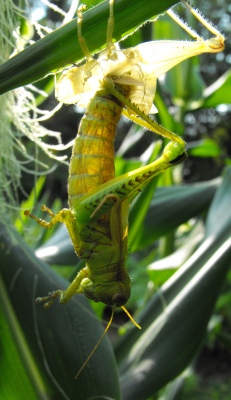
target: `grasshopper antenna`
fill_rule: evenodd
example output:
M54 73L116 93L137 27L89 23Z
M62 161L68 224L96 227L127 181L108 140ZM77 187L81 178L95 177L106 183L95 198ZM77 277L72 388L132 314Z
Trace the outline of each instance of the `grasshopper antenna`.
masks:
M113 307L112 312L112 314L107 326L104 332L96 345L80 369L75 377L76 380L80 374L90 359L104 337L110 326L112 322L114 315L115 307Z
M141 328L135 321L130 314L123 305L122 307L121 305L121 307L131 320L137 328L141 329Z
M112 322L114 315L115 307L113 307L112 312L112 314L107 326L104 332L96 345L80 369L75 377L76 380L80 374L92 356L98 347L100 343L104 337L110 326ZM140 329L142 328L135 322L135 321L130 314L123 305L121 307L131 320L134 324L134 325Z

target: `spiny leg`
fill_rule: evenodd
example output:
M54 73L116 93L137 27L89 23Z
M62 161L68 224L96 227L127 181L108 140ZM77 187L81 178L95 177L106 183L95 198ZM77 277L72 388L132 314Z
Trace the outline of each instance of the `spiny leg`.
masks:
M44 221L40 218L38 218L29 212L28 210L24 211L24 215L33 219L42 226L46 228L47 229L51 229L57 222L64 223L66 226L70 236L76 253L78 254L80 240L77 226L74 214L70 209L63 209L56 214L53 213L49 208L44 205L41 207L42 211L48 212L51 218L53 219L49 222Z
M169 9L168 11L167 9L167 14L183 29L191 36L195 39L199 41L203 41L203 38L193 29L182 19L171 9Z
M210 42L211 40L211 47L213 50L222 48L223 50L225 38L218 29L214 26L196 9L187 1L183 0L181 0L182 2L191 12L214 36L215 34L215 39L209 39ZM198 41L204 41L203 37L202 37L186 23L171 9L167 11L167 14L189 34Z
M96 214L102 207L107 201L115 201L115 203L111 209L110 214L110 224L111 236L112 244L114 245L118 245L122 243L124 235L124 232L127 228L127 224L123 228L122 216L121 218L122 209L123 205L125 208L125 203L123 204L119 196L115 194L111 193L105 195L96 208L90 217L91 218L93 218Z
M41 207L42 211L48 212L52 220L48 222L36 217L27 210L24 213L25 216L33 219L42 226L47 229L51 229L57 222L65 223L71 238L76 253L78 253L79 243L79 236L77 227L75 219L73 214L70 209L64 209L60 211L56 215L47 207L44 205ZM86 268L84 268L78 273L76 277L66 290L57 290L53 292L48 293L48 295L44 297L38 297L36 300L37 303L49 300L44 306L46 308L50 306L54 301L56 297L60 297L60 303L66 304L75 293L81 293L83 289L80 285L83 279L88 278L88 272Z
M190 1L181 0L184 4L199 21L213 34L217 37L221 38L224 42L225 38L224 35L222 35L220 31L200 13L199 10L194 8L189 2Z
M77 25L78 39L79 43L84 55L87 59L87 61L89 61L93 60L85 40L81 33L82 21L83 17L82 16L82 11L87 9L87 6L82 4L78 9L77 14L78 16Z
M87 9L87 6L82 4L78 9L77 13L78 17L77 23L78 25L78 40L83 53L87 59L87 61L89 61L93 60L85 40L81 33L82 22L83 18L82 15L82 11ZM106 47L110 52L110 50L115 48L115 46L112 40L112 36L114 28L114 21L113 10L114 0L109 0L110 14L109 13L107 32L107 36Z
M47 222L41 219L42 218L37 218L35 215L31 214L29 210L25 210L24 213L25 216L33 219L37 221L36 222L47 229L51 229L57 222L63 223L67 223L66 222L67 217L69 217L71 213L71 210L67 209L64 209L58 212L58 214L54 214L49 208L44 205L42 205L41 208L41 210L49 213L50 217L52 217L52 220L49 222Z
M50 214L48 215L53 218L54 216L55 218L55 215L52 211L52 210L48 208L44 203L41 207L41 210Z
M44 304L44 308L48 308L54 301L55 299L59 294L60 290L56 290L58 291L49 292L47 296L43 297L37 297L35 300L36 303L38 303L49 300L50 299L51 299L50 301Z
M138 124L164 137L168 138L168 139L177 143L182 147L182 151L183 151L185 147L185 143L183 139L182 139L176 134L172 132L161 126L154 121L140 110L133 104L118 92L117 90L113 89L110 83L106 78L103 83L103 84L107 89L110 93L111 93L129 108L137 114L140 118L138 118L134 116L129 115L127 111L123 109L123 114Z
M139 189L143 190L153 178L164 171L169 168L185 161L187 157L187 153L185 152L182 153L182 148L176 143L170 142L165 148L161 157L152 163L145 166L137 169L121 176L121 183L120 187L114 184L115 191L119 189L124 191L124 195L121 200L124 204L124 200L127 200L130 204L134 198L139 194Z
M116 206L110 203L110 199L113 200L112 195L119 197L123 206L126 200L130 203L139 193L153 178L155 176L161 173L165 170L184 161L187 157L187 154L181 144L175 142L170 142L165 148L161 157L150 164L127 173L101 185L90 193L82 197L81 200L76 218L80 217L79 222L89 221L92 216L92 208L88 208L85 206L91 203L97 208L100 203L100 206L97 210L97 217L94 212L93 217L98 219L102 217Z
M119 200L120 202L120 199L118 195L111 193L106 195L105 195L98 205L94 211L91 215L90 218L93 218L96 214L102 207L105 202L108 201L114 200L118 201Z

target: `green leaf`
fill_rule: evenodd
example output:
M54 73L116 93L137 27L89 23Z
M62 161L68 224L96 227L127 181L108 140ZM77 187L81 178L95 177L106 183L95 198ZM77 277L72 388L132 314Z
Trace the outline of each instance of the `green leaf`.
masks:
M20 355L21 355L31 383L39 394L38 398L61 399L75 399L78 392L78 399L103 398L103 396L115 399L120 399L120 393L114 356L108 338L104 339L76 382L74 377L87 358L104 331L100 323L91 309L86 298L82 295L76 296L65 306L55 302L47 311L40 305L35 304L34 299L39 295L45 295L51 290L66 287L68 283L45 264L36 258L33 253L16 232L12 230L10 235L1 222L0 227L0 269L4 291L2 304L8 304L7 320L11 322L15 314L15 321L11 326L12 333ZM27 354L24 350L23 343L27 343ZM17 394L17 384L11 389Z
M160 120L162 125L169 130L178 134L181 135L184 133L184 128L182 124L176 122L173 117L170 113L161 96L158 89L157 88L155 95L154 102L158 110L158 117Z
M221 104L231 104L231 69L230 69L223 75L222 75L219 79L206 89L205 89L204 93L205 101L202 107L205 108L213 108Z
M20 86L25 85L40 79L50 73L54 73L65 65L75 63L84 58L83 53L78 43L77 34L77 21L75 19L49 34L7 61L0 68L0 94ZM173 0L151 1L148 0L123 0L115 2L114 6L115 28L114 26L113 38L118 41L128 33L144 23L149 19L166 10L177 2ZM109 12L108 2L104 2L86 11L83 15L82 34L85 39L91 53L94 53L105 47L107 27Z
M188 236L183 245L174 252L168 256L163 258L148 265L147 269L150 279L152 280L156 287L160 286L189 258L204 237L204 230L201 222L199 221L196 225L192 231Z
M229 205L231 194L231 168L226 170L222 185L218 190L209 214L207 227L208 235L204 242L193 255L162 287L149 303L138 322L143 327L141 331L132 329L123 336L115 349L117 360L120 364L122 394L124 400L136 399L145 400L182 372L191 361L202 344L208 323L227 272L230 266L231 248L230 232L231 228L231 209ZM211 215L216 221L225 209L227 221L223 218L218 229L214 226L215 230L211 228ZM222 203L218 202L225 190L226 196Z
M25 224L27 224L29 220L24 215L24 211L27 209L31 209L34 205L34 204L38 199L45 182L46 179L45 176L40 176L37 180L35 186L36 187L32 189L30 194L27 199L22 201L21 206L20 214L20 218L18 217L15 221L14 225L17 230L21 233L22 233L24 228L25 228Z
M209 139L204 139L200 141L192 142L191 141L187 147L189 150L188 152L190 156L201 157L217 157L221 155L221 151L220 148L217 143L213 140L208 138Z
M0 367L1 371L0 378L0 398L7 400L16 399L16 392L17 394L17 400L37 400L38 398L35 390L30 380L27 372L20 356L13 336L10 329L10 325L7 320L5 315L3 312L3 307L0 303L0 318L1 340L1 348ZM0 279L1 301L3 296L4 296L2 282Z
M145 399L157 391L184 370L190 362L202 343L207 326L226 274L230 265L231 247L230 238L226 237L226 241L220 247L216 240L207 247L206 245L201 246L191 259L176 273L166 283L161 295L168 305L158 319L155 319L157 302L149 306L149 327L145 330L143 319L139 322L143 331L138 340L137 336L133 348L127 342L129 353L129 361L124 364L121 369L121 386L124 399L128 400L134 398ZM175 288L176 292L170 303L165 289L170 288L174 281L176 282ZM190 275L190 269L195 271L190 279L182 285L180 281ZM139 381L139 386L133 383ZM160 306L163 308L164 303Z
M76 254L68 232L65 225L61 225L44 245L36 249L35 253L37 257L41 260L50 264L65 265L75 265L79 260Z
M156 189L154 197L142 225L137 233L136 242L136 249L132 249L136 251L152 244L157 239L166 234L191 218L196 216L203 211L208 208L216 190L220 183L220 178L211 181L189 185L179 186L161 187Z
M206 228L206 237L213 235L220 236L225 228L227 230L231 223L231 209L230 205L231 193L231 167L227 167L224 171L223 183L219 189L216 193L210 208L207 219Z

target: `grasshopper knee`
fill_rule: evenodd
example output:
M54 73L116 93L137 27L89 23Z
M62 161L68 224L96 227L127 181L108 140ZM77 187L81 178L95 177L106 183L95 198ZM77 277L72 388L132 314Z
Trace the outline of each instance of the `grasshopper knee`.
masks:
M187 159L188 156L186 152L183 152L183 153L179 155L174 159L168 162L170 163L170 164L174 166L175 165L179 164L183 162Z

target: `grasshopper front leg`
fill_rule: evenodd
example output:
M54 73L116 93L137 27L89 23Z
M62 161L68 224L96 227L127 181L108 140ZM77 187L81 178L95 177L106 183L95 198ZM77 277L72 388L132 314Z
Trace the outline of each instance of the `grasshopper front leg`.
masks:
M37 303L38 303L49 300L49 301L44 304L44 308L48 308L54 301L58 296L61 304L67 304L68 302L74 294L81 293L83 292L83 287L81 287L81 282L88 277L88 272L87 268L83 268L77 275L70 285L68 287L66 290L63 290L59 289L55 291L51 292L48 293L48 296L42 297L37 297L35 301Z
M41 210L47 212L52 219L48 223L40 218L38 218L27 210L24 213L25 216L34 219L39 224L49 230L59 222L65 224L67 228L69 233L75 250L78 255L80 240L74 216L70 209L63 209L56 214L53 213L51 209L42 204ZM82 293L81 282L88 277L88 271L86 267L78 273L76 277L70 285L66 290L59 290L48 293L48 296L35 298L37 303L49 300L48 302L44 304L44 308L48 308L54 301L56 297L60 297L60 303L66 304L75 293Z

